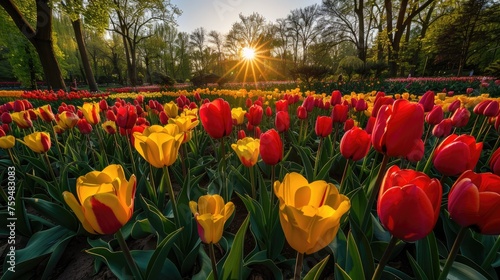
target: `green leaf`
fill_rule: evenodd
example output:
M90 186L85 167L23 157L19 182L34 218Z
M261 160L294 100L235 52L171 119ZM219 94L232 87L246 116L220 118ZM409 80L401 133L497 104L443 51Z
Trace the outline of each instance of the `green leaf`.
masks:
M421 239L416 242L416 260L417 262L425 273L428 279L437 279L440 273L439 260L438 249L436 240L435 236L433 232L430 232L425 238Z
M471 266L462 262L460 262L464 260L460 258L460 255L457 255L457 257L453 263L451 268L448 274L448 279L465 279L484 280L488 280L493 278L489 277L489 275L481 273L476 269ZM443 265L444 267L444 262ZM478 268L480 267L475 267Z
M408 258L414 274L415 275L417 280L428 280L428 278L425 272L420 266L418 262L407 252L407 256Z
M17 218L16 225L16 230L20 232L22 235L27 236L31 236L32 234L32 230L30 222L27 216L26 208L22 199L24 195L24 183L27 181L24 181L20 182L19 187L16 194L15 200L16 204L15 213L15 217Z
M348 255L346 265L346 270L353 279L365 279L365 273L360 253L356 241L350 232L347 239L347 253Z
M227 258L222 268L222 279L242 279L243 267L243 257L244 237L248 227L250 216L248 215L245 219L240 228L236 234L235 238L230 250Z
M65 227L73 231L77 231L79 225L75 216L62 206L58 204L41 199L37 198L24 198L24 200L40 213L53 221L57 224Z
M351 280L353 280L352 279L348 273L340 267L338 263L336 263L335 272L336 270L336 279Z
M312 154L311 149L306 146L293 145L293 147L297 150L302 161L302 166L303 166L306 179L310 182L313 181L314 177L313 167L311 162Z
M159 275L160 275L164 262L167 257L171 247L174 245L174 241L178 238L179 234L184 228L180 228L175 231L171 233L158 245L150 259L147 267L146 274L146 279L153 279Z
M140 239L145 237L149 235L150 234L154 233L154 230L151 225L148 219L146 218L144 219L138 219L134 222L132 227L131 234L132 238L136 239Z
M200 271L191 278L193 280L204 280L208 279L210 274L212 271L211 261L210 259L204 250L202 246L199 246L199 259L198 259L201 266Z
M30 271L36 269L48 256L54 252L56 252L56 256L51 261L49 258L49 263L52 267L60 257L61 251L67 244L66 242L73 237L75 233L61 226L55 226L56 227L34 233L24 248L15 251L15 273L6 273L9 264L7 262L9 258L5 258L4 267L4 274L1 279L3 280L10 279L19 279L20 276L25 273L30 273Z
M245 261L244 266L246 267L250 267L254 265L258 265L266 267L273 275L272 279L277 279L275 280L283 279L283 276L281 271L275 263L271 260L267 258L268 253L264 250L265 251L258 251L257 253L253 254L248 258Z
M161 212L158 208L145 198L141 196L141 201L144 210L148 219L152 226L159 234L161 239L165 238L167 234L174 231L176 227L174 222L167 219Z
M322 272L324 268L327 263L330 256L328 254L325 258L318 263L308 272L304 278L304 280L319 280Z

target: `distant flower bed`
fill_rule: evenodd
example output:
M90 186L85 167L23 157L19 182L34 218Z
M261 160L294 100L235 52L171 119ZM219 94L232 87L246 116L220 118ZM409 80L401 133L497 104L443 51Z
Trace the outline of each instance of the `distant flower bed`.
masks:
M100 99L109 95L109 93L91 93L86 90L73 91L67 92L63 90L56 91L48 90L34 90L32 91L24 91L21 96L22 98L40 100L48 101L69 100L75 100L87 98L93 99L95 98Z

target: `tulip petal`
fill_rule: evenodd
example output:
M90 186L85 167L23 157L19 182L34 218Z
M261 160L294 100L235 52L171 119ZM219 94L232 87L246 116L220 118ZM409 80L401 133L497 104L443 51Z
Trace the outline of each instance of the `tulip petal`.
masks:
M101 234L112 234L119 230L124 225L128 222L131 212L126 205L123 205L119 200L117 196L109 193L99 193L85 200L83 204L85 217L95 230Z
M71 192L65 191L63 193L63 197L67 205L71 208L86 231L90 233L95 234L97 233L86 219L83 211L81 206L76 199L76 198Z
M500 234L500 194L491 192L481 192L479 195L480 205L478 213L477 225L478 225L480 229L480 233L485 234L492 235L496 235Z

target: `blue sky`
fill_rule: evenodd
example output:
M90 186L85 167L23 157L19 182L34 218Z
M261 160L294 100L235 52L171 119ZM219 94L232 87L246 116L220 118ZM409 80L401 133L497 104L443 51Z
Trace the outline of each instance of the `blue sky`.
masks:
M241 0L171 0L171 3L175 5L183 11L182 15L177 18L178 30L184 32L190 33L200 27L204 27L207 32L214 30L226 34L231 28L232 24L239 21L239 14L241 13L246 16L256 12L263 16L269 22L273 22L279 18L285 18L292 10L305 7L316 3L320 4L322 0Z

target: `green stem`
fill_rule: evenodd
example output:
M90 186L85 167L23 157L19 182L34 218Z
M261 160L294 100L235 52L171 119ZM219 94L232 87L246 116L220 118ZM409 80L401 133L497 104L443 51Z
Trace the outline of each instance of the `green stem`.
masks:
M126 134L127 135L126 140L129 152L130 158L132 165L132 167L134 174L138 174L136 168L133 152L132 153L131 137L133 137L133 135L131 135L130 136L129 131L127 131Z
M345 180L348 168L349 169L350 169L350 165L349 167L350 162L348 158L346 161L346 165L345 165L342 177L339 188L339 193L344 194L344 188Z
M462 227L457 235L453 245L451 251L450 251L444 266L438 279L439 280L445 280L458 252L460 247L460 245L466 234L468 229L466 227Z
M150 163L149 174L150 172L150 183L148 186L148 192L150 196L150 198L154 201L157 206L158 203L158 198L155 193L154 188L156 188L156 186L153 173L153 167Z
M208 245L209 249L209 253L211 261L212 267L213 277L214 275L213 279L220 279L218 278L217 269L216 260L214 248L214 244L213 243L209 243Z
M391 255L394 248L398 241L398 238L392 236L388 245L387 246L385 251L377 266L375 271L372 277L372 280L376 280L380 279L381 276L385 266L387 263Z
M433 159L434 151L436 148L438 144L440 139L438 138L437 137L433 147L428 159L424 167L423 173L429 174L428 173L431 167Z
M109 164L109 162L106 151L104 144L103 138L101 134L101 128L99 127L95 127L96 133L98 137L99 142L101 151L105 161L107 167ZM136 172L135 174L137 174Z
M164 165L163 170L163 184L161 184L160 191L160 195L159 200L161 203L160 211L163 207L164 198L165 192L165 188L166 186L167 190L169 197L172 203L172 207L174 215L174 219L178 228L180 227L180 219L177 204L170 177L168 167Z
M222 166L221 169L222 184L221 188L223 188L223 194L224 201L229 201L230 199L229 190L226 183L226 170L225 151L225 146L224 137L221 138L220 149L220 158Z
M316 155L315 163L313 171L313 179L316 179L317 172L318 166L320 159L321 155L321 151L323 142L323 137L321 137L320 140L318 147L318 149Z
M500 247L500 237L497 237L497 238L494 245L490 250L488 254L481 265L482 268L486 270L490 267L497 254Z
M250 174L249 173L251 184L251 194L253 199L256 199L256 192L255 183L254 166L250 166L249 168Z
M143 277L135 261L134 260L122 234L121 229L115 233L115 237L117 240L124 255L128 265L131 270L134 277L134 279L139 280L143 279Z
M303 263L304 254L302 253L297 252L296 262L295 266L294 275L294 280L299 280L301 279L301 275Z
M385 171L387 165L390 157L384 154L383 159L378 172L376 181L374 186L372 190L368 190L367 194L369 198L364 213L362 217L363 218L362 229L366 229L368 225L368 222L371 221L370 217L370 213L374 203L379 191L381 183L383 179Z
M476 137L474 138L479 139L482 133L484 133L484 127L486 124L488 119L486 116L483 121L480 129Z
M50 160L48 156L47 152L43 154L44 156L44 158L48 167L51 177L54 183L58 183L56 181L56 177L51 165Z
M61 163L63 162L63 158L62 155L63 155L61 151L59 141L57 139L57 135L54 129L54 124L55 123L51 122L51 129L54 140L55 145L57 149L58 153L59 161L60 159Z

